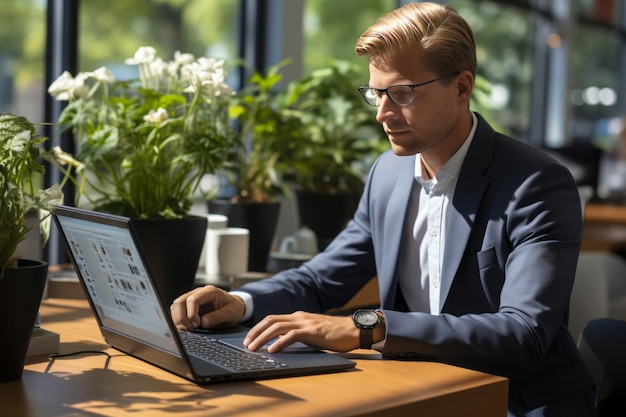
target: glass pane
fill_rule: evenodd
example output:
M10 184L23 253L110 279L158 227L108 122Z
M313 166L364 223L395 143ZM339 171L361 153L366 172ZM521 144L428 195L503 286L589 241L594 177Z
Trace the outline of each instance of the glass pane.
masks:
M381 15L394 9L396 5L396 0L309 0L305 2L304 17L304 72L308 74L311 70L325 66L329 63L329 59L344 60L363 63L364 74L367 74L367 64L354 53L354 46L359 36ZM355 83L365 84L368 79L364 79ZM348 16L350 20L349 24L345 21Z
M46 10L44 1L30 0L2 0L2 15L0 27L0 112L10 112L27 117L35 123L43 121L45 70Z
M480 112L501 130L519 139L525 139L528 135L532 87L534 18L527 10L487 1L453 0L446 3L455 8L467 21L473 29L477 46L477 73L491 84L490 102L485 105L473 105L474 109Z
M578 14L587 18L606 23L618 23L620 4L623 1L615 0L578 0Z
M624 197L626 165L623 151L624 141L623 120L617 105L619 86L618 59L619 39L613 31L599 27L579 24L575 36L576 53L572 54L571 90L572 120L571 132L574 140L594 144L602 150L596 190L598 196L603 199L616 198L621 201Z
M127 67L123 65L125 58L132 57L139 46L152 46L156 48L158 56L165 60L172 60L175 51L190 53L197 57L206 56L218 58L234 58L236 54L238 0L132 0L109 0L107 1L83 1L80 5L79 30L79 71L91 71L103 65L115 72ZM115 74L121 78L125 74Z
M457 9L473 28L477 44L478 74L486 79L492 84L491 99L486 105L473 107L502 130L522 139L528 131L531 94L532 64L533 20L527 10L487 1L451 0L446 3ZM396 6L396 1L374 0L337 1L333 0L308 0L305 6L304 28L305 32L304 59L305 72L326 64L329 58L350 60L363 63L354 53L354 45L359 35L383 13L393 10ZM351 16L351 21L349 25L345 23L345 16ZM364 72L368 68L363 64Z
M603 122L608 118L619 116L617 107L618 75L618 55L619 39L610 30L580 24L577 28L574 41L576 53L572 54L571 61L572 66L571 77L572 90L571 95L571 102L573 106L573 120L572 133L575 139L589 140L594 138L597 140L607 135L607 124Z

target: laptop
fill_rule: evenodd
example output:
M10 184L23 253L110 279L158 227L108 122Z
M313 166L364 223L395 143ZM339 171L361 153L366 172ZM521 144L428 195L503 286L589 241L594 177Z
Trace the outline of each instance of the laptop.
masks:
M242 326L234 326L186 332L178 332L171 319L168 306L164 306L150 269L146 262L129 218L65 206L57 206L53 212L53 218L66 244L66 248L106 343L113 348L191 381L201 384L246 379L257 379L334 372L354 368L355 362L336 354L320 351L303 344L296 343L280 353L269 354L265 348L252 353L243 347L243 339L248 329Z

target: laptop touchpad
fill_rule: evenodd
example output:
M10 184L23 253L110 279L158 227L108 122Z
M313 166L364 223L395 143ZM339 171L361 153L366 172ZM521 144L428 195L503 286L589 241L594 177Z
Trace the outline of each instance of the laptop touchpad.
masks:
M309 353L318 351L318 349L312 347L300 342L295 342L287 347L281 351L276 353L291 353L304 352ZM234 346L238 348L246 349L243 344L243 338L225 338L220 340L230 345ZM272 339L259 349L258 348L257 352L267 352L268 347L276 341L276 339Z

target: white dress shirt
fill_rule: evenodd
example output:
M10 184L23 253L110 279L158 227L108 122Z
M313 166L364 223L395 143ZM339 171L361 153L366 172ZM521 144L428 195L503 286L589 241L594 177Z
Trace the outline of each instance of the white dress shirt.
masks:
M474 135L477 124L476 116L472 113L472 127L466 140L456 153L450 158L433 178L429 178L422 164L421 155L417 155L415 165L415 175L416 183L413 188L408 209L398 270L400 287L408 308L412 311L429 312L437 316L440 312L440 283L446 237L451 238L446 228L450 207L460 170Z

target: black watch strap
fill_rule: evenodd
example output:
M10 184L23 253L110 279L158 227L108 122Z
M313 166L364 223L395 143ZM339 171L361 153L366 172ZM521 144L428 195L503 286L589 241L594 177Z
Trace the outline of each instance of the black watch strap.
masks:
M363 349L371 349L371 348L373 344L373 329L371 328L361 328L360 331L360 348Z

